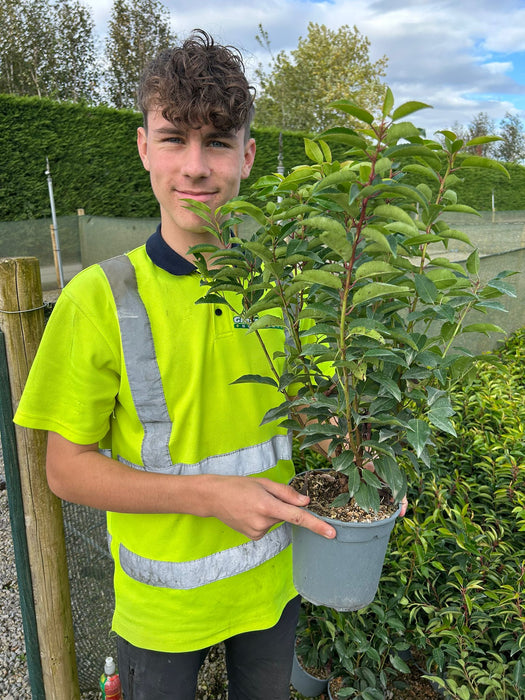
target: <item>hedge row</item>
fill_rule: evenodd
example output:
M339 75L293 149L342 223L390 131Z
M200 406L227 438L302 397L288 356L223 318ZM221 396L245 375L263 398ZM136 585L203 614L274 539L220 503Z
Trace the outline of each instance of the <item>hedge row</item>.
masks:
M47 156L50 162L56 208L58 216L74 214L78 208L83 208L89 215L147 217L158 215L158 206L150 190L148 175L143 169L135 146L136 130L141 123L141 115L132 111L57 102L45 99L0 95L0 148L3 156L0 170L0 222L44 217L49 214L49 198L45 174ZM501 210L525 209L525 168L511 164L512 178L511 184L497 172L473 170L458 188L462 201L480 209L490 209L493 189L496 195L497 208ZM277 170L280 134L274 129L253 129L257 144L257 156L250 179L241 184L241 193L247 194L254 179ZM283 162L285 171L304 161L304 134L285 132L283 136ZM343 153L340 147L333 149L335 156L341 158Z

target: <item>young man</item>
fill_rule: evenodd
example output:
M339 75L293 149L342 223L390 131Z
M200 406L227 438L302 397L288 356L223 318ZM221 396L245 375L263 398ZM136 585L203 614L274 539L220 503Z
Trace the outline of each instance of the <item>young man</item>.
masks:
M213 211L238 193L240 181L248 176L255 157L255 142L248 136L253 100L238 52L216 44L200 30L181 46L161 54L145 71L138 94L145 125L138 130L138 150L160 207L161 224L144 246L83 271L64 289L49 322L15 419L21 425L48 431L47 471L50 488L61 498L108 511L108 535L115 564L115 608L113 627L118 636L119 670L126 700L193 700L197 673L211 645L225 641L230 700L288 700L294 634L299 602L291 580L291 552L287 521L307 527L328 538L336 535L331 527L302 509L309 501L286 485L293 473L290 438L275 425L260 426L261 417L277 400L273 387L230 383L243 374L265 372L266 361L254 336L234 327L233 314L223 305L195 305L203 290L187 249L210 238L199 218L185 208L187 198L207 203ZM266 329L278 349L284 342L280 329Z

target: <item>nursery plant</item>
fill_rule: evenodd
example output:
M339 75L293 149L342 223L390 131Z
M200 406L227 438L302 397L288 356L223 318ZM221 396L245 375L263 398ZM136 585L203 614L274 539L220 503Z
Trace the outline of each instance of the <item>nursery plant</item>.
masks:
M334 645L336 636L337 613L329 608L316 606L306 601L302 602L296 633L296 644L295 651L301 665L311 674L320 678L327 678L332 671L335 655L335 649Z
M480 256L474 248L465 262L453 262L445 253L455 239L471 245L467 236L447 223L448 212L478 213L458 201L455 188L468 168L490 168L508 174L500 162L464 153L467 148L496 139L486 136L465 142L450 130L441 130L433 140L406 118L429 105L411 101L396 107L389 88L377 116L349 101L338 101L332 106L356 119L356 128L334 128L304 142L308 162L285 174L269 174L256 182L252 199L237 198L212 213L203 203L189 202L188 206L200 213L219 240L217 246L204 244L191 249L208 287L200 302L226 303L257 336L269 359L266 376L241 376L237 381L270 384L279 390L282 401L260 419L279 422L299 437L303 447L317 446L344 487L327 510L329 517L358 518L383 511L379 517L389 516L406 491L406 474L430 467L435 432L454 434L450 393L455 384L465 381L475 356L461 346L461 334L501 332L500 328L483 320L487 308L505 311L497 297L513 293L505 271L485 283L480 278ZM272 355L265 347L264 328L282 326L287 340L282 352ZM231 235L240 215L251 217L259 227L248 241ZM347 149L342 160L334 160L330 144Z

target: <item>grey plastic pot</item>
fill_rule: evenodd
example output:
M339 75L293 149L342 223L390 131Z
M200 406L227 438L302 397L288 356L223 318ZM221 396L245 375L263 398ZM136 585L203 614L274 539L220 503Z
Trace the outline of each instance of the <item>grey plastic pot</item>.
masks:
M293 580L296 589L301 596L316 605L322 605L341 611L353 611L363 608L373 600L377 591L390 534L400 511L400 507L396 512L386 519L369 523L357 522L344 522L316 515L332 525L336 530L336 538L329 540L305 528L292 525L293 567Z
M328 683L328 679L320 679L307 672L301 665L295 653L294 654L291 678L291 683L295 689L305 697L317 697L326 690Z

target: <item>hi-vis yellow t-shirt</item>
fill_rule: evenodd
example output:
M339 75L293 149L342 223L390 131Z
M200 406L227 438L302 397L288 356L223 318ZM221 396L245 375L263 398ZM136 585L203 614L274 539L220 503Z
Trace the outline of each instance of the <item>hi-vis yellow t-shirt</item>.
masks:
M243 475L263 476L285 484L293 476L289 437L274 424L259 425L265 412L282 401L273 386L249 383L231 384L244 374L270 375L266 358L255 334L248 334L236 314L225 305L194 304L204 294L199 274L162 242L159 231L148 243L150 255L144 245L128 254L136 274L138 289L149 318L164 395L172 425L169 440L170 473L198 473L235 463ZM230 553L243 552L249 561L252 542L216 519L177 514L130 514L108 513L108 528L115 565L115 611L112 629L135 646L162 651L179 652L204 648L239 633L272 627L278 620L286 603L296 595L291 576L291 548L280 534L280 546L261 564L247 566L234 575L223 563ZM96 442L132 468L143 468L141 451L144 429L138 417L129 385L114 298L102 267L96 265L82 272L64 288L48 324L14 420L25 427L54 431L78 445ZM265 339L275 351L283 348L284 334L280 328L264 329ZM160 249L170 260L164 269L153 262ZM264 452L264 459L259 462L253 456ZM141 344L140 332L134 342Z

